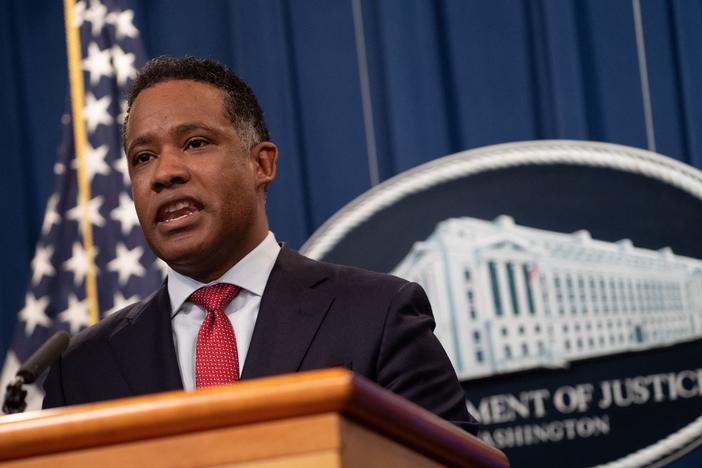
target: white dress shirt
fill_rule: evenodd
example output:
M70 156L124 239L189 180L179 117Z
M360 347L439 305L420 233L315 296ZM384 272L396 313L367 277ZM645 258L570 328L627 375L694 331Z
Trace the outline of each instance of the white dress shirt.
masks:
M281 249L271 231L266 238L255 248L221 277L209 283L205 284L183 275L169 268L167 285L172 309L171 315L175 347L183 385L186 390L193 390L195 386L196 343L199 330L207 311L192 303L186 302L190 295L199 288L217 283L230 283L240 287L241 291L226 308L225 312L233 327L236 340L239 364L239 376L242 373L259 310L262 295L272 269Z

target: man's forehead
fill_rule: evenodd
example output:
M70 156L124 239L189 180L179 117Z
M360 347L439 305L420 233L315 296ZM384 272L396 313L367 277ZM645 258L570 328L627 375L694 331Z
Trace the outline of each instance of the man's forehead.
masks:
M126 120L125 136L128 141L134 130L134 125L140 124L149 119L159 119L164 123L180 126L196 126L200 125L213 126L205 122L213 119L218 120L222 123L229 123L229 118L226 106L224 91L208 83L191 80L169 80L160 82L142 90L134 100L129 110Z
M209 96L224 103L227 94L220 88L210 83L201 81L186 79L167 79L153 84L143 89L134 99L131 105L131 110L138 106L141 102L162 96L167 96L172 98L187 97L190 95L197 96Z

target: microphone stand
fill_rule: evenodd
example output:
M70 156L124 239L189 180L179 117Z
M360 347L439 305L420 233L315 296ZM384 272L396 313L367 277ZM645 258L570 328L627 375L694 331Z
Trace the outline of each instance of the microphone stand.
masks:
M22 376L17 375L10 384L7 385L4 403L2 409L5 414L12 414L24 412L26 408L26 399L27 391L23 389L23 385L27 383Z

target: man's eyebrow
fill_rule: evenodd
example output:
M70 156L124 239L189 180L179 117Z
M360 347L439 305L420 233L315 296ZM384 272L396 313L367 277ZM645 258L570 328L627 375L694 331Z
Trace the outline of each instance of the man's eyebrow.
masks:
M143 135L135 138L129 145L126 149L126 154L129 154L134 147L139 145L146 144L153 140L153 136L146 134L148 135Z
M202 122L197 121L193 122L188 122L178 125L171 130L170 133L175 136L179 136L189 132L195 130L216 131L212 127Z
M195 130L203 130L211 132L216 132L215 129L202 122L196 121L194 122L188 122L179 125L170 130L171 134L177 137L192 131ZM129 154L134 147L143 144L149 144L154 138L152 134L147 134L136 137L128 146L126 153Z

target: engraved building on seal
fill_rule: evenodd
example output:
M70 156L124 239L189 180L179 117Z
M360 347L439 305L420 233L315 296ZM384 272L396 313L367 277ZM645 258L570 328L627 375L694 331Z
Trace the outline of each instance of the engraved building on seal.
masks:
M702 260L675 255L669 247L657 251L634 247L628 239L612 243L592 239L587 231L565 234L517 225L511 217L501 216L492 222L467 217L442 220L427 240L416 243L392 273L423 285L430 299L437 323L436 333L446 349L460 378L468 379L537 367L563 366L569 361L602 355L653 348L702 337Z

